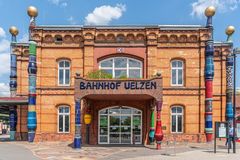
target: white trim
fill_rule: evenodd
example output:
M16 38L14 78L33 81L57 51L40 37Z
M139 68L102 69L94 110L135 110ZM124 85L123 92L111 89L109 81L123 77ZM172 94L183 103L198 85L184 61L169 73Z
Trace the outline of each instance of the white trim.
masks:
M180 60L172 60L171 63L171 86L184 86L184 61ZM172 73L173 69L176 70L176 84L173 84L173 78ZM182 70L182 82L180 85L178 82L179 70ZM182 63L182 67L173 67L173 62L181 62Z
M133 143L133 125L133 116L135 115L140 116L141 121L140 122L140 127L141 125L140 131L140 135L137 136L140 136L140 142L134 143L137 144L142 144L142 130L143 132L142 125L142 111L138 109L132 107L126 106L112 106L114 107L110 107L102 109L98 111L98 144L129 144L129 143L121 143L121 117L120 120L119 129L120 127L119 136L119 143L110 143L110 116L114 116L113 115L113 114L109 114L109 109L116 108L116 107L122 107L131 109L131 112L130 114L121 114L121 109L122 108L118 109L120 110L120 113L114 114L115 117L116 116L130 116L131 118L131 125L130 123L131 131L128 133L130 133L130 144L134 144ZM100 131L100 116L103 115L104 115L108 117L108 127L107 125L108 130L107 138L107 142L100 142L100 136L101 138ZM106 114L100 114L101 111L107 109L108 111L108 113ZM141 113L139 114L134 114L132 111L136 109Z
M57 67L58 71L58 86L70 86L71 82L71 62L70 61L66 59L63 59L61 60L58 61L58 69ZM66 79L65 73L66 75L66 70L69 70L69 83L67 84L65 83ZM60 84L60 69L64 70L63 71L63 84ZM69 63L69 67L65 67L64 65L64 67L60 67L59 64L60 66L60 62L65 62L63 63L68 62Z
M170 116L170 123L171 121L170 125L171 125L170 127L171 133L176 134L185 132L184 131L184 107L183 106L175 105L170 108L171 109ZM182 117L182 131L180 132L178 132L178 116L181 115ZM176 116L176 131L174 132L172 131L172 115ZM182 109L182 113L172 113L172 109L174 108L181 108Z
M58 107L58 112L57 121L58 119L57 126L57 133L63 134L70 133L71 125L70 124L71 120L70 113L70 107L67 105L61 105L59 106ZM67 133L65 130L65 116L69 116L69 130ZM62 115L63 117L63 131L59 131L59 116ZM61 107L64 107L69 109L69 112L67 113L59 113Z
M129 70L137 69L140 70L140 77L138 78L142 78L143 77L142 68L143 66L141 61L133 58L125 57L111 57L113 58L108 58L103 60L99 62L99 69L102 70L100 69L107 70L112 70L112 77L115 78L115 70L126 70L126 73L128 79L129 77ZM126 58L127 60L127 66L122 68L115 68L115 64L114 62L116 58ZM129 67L129 60L131 60L136 61L140 63L140 67ZM101 63L106 61L110 61L108 60L112 60L112 67L101 67Z

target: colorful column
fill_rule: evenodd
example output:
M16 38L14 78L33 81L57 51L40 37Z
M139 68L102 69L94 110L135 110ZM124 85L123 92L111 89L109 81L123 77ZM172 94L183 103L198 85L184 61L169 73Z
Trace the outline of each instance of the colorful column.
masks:
M213 137L212 138L213 132L212 123L212 110L213 90L213 86L214 68L214 64L213 57L214 53L213 38L213 32L212 17L215 13L215 8L211 6L212 7L208 7L205 11L205 15L207 16L207 23L206 27L209 28L210 32L210 36L208 40L206 41L205 52L205 128L206 138L207 142L211 142Z
M15 26L11 26L13 27L10 27L9 32L11 33L12 37L10 49L10 60L11 58L10 67L11 67L10 72L10 81L9 85L10 89L10 95L11 97L15 97L16 96L17 88L17 55L13 52L13 48L15 45L17 41L16 42L16 37L18 34L18 30ZM17 123L17 115L16 106L10 106L9 114L10 130L10 140L15 140L15 135Z
M153 144L154 142L155 129L154 120L154 106L152 106L151 109L150 125L149 138L150 144Z
M231 53L227 55L226 60L226 119L228 123L229 129L229 138L232 138L233 136L233 121L234 117L233 112L233 103L232 105L233 99L233 73L234 61L234 57L232 53L234 51L230 50ZM235 29L233 26L228 26L226 30L226 34L228 35L227 42L231 43L231 50L232 48L232 44L231 35L234 33Z
M81 147L81 140L82 142L81 137L81 100L76 100L75 103L75 131L74 144L74 148L76 149L80 149Z
M157 118L156 123L155 138L157 145L157 150L161 149L161 143L163 139L162 125L161 121L161 117L162 103L161 101L157 101L156 104Z
M29 62L28 66L29 82L29 89L28 108L28 116L27 120L28 134L28 140L29 142L33 142L35 137L35 131L37 126L36 113L36 76L37 72L36 55L36 48L37 44L32 39L32 35L31 33L35 26L35 18L37 15L37 10L36 8L31 6L31 7L28 8L28 14L30 17L29 36Z

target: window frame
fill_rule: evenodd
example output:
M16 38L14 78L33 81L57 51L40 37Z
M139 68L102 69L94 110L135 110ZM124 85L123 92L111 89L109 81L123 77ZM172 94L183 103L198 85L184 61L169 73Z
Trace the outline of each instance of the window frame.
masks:
M170 109L170 123L171 121L170 125L170 129L171 133L176 134L180 134L184 133L184 114L185 116L184 111L184 107L180 105L173 105ZM182 126L182 130L180 133L178 130L178 119L177 119L180 114L182 117L182 124L181 128ZM175 133L173 130L172 132L172 125L173 123L172 118L173 114L176 118L176 129ZM173 113L172 110L174 108L181 108L182 110L182 112L180 113Z
M185 75L184 77L185 74L184 67L185 69L184 65L185 65L184 61L179 59L174 59L176 60L172 60L171 63L171 86L179 87L184 86L184 79ZM182 82L180 85L178 82L179 76L178 78L179 74L179 70L182 70ZM177 70L176 71L176 84L173 84L173 74L172 76L173 72L173 69ZM180 62L182 63L182 67L173 67L173 62Z
M70 133L71 127L71 118L70 114L71 116L70 112L71 114L70 107L71 106L65 105L60 105L59 107L58 105L57 113L58 111L58 116L57 121L58 119L57 128L57 133L62 134ZM66 132L65 127L65 116L69 116L69 130L70 131ZM59 126L60 123L59 118L61 114L63 117L63 131L58 130L60 129ZM60 108L64 108L62 107L70 109L69 110L69 112L67 113L60 113Z
M112 78L116 78L115 75L115 71L118 70L126 70L126 73L128 79L129 77L129 71L132 70L137 69L135 70L140 70L140 75L139 79L143 78L143 62L137 59L128 57L123 57L119 56L121 57L113 57L104 59L99 62L99 69L102 70L112 70ZM126 58L127 60L127 65L126 67L116 68L115 65L115 59L117 59L118 58ZM129 60L132 60L140 63L140 67L130 67L129 64ZM107 61L109 61L112 60L112 67L101 67L101 63Z
M58 61L58 86L70 86L71 84L71 61L67 59L62 59ZM60 84L60 69L64 70L63 71L63 84ZM66 82L66 76L65 78L67 68L69 71L69 83L68 84L64 83ZM64 62L65 65L65 61L66 62L70 63L69 64L69 67L65 67L65 66L64 67L60 67L60 63L63 62Z

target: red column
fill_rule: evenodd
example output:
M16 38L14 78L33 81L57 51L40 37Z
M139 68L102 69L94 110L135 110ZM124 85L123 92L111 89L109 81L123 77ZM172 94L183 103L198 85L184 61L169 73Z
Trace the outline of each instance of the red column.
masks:
M157 150L160 150L161 148L161 143L163 139L162 125L161 121L161 117L162 103L161 101L157 101L156 103L157 117L156 124L155 137L157 145Z

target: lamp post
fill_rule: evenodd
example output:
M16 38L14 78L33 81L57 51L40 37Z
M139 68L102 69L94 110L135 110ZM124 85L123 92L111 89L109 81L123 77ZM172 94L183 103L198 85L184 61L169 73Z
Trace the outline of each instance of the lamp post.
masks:
M234 80L233 84L234 82L233 86L234 90L233 95L233 107L234 105L233 110L234 119L233 124L233 153L236 153L236 132L235 134L236 128L236 55L239 54L240 54L240 48L236 48L233 50L234 62Z

